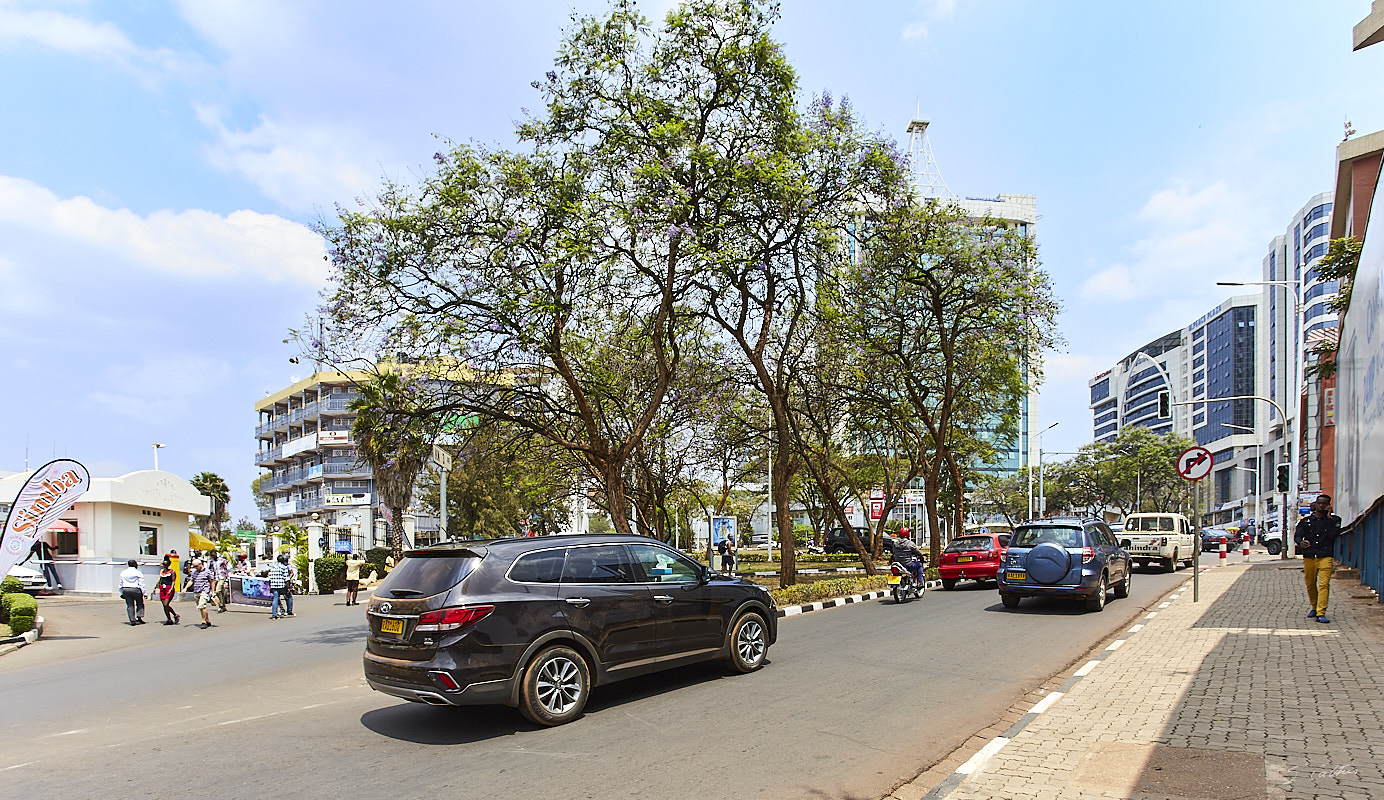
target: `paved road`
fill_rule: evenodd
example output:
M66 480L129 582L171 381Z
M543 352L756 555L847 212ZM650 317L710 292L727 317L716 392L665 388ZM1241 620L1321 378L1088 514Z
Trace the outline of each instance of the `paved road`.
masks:
M186 608L182 627L120 625L124 607L107 601L46 601L51 626L43 642L1 658L0 778L13 796L104 797L165 794L182 797L281 796L286 781L297 797L385 796L646 798L652 796L878 798L950 752L1030 690L1121 628L1187 574L1138 573L1132 599L1111 602L1102 614L1085 614L1078 604L1026 600L1018 610L1005 611L993 588L969 586L895 607L889 600L852 605L785 619L765 670L732 678L713 666L693 667L601 688L580 721L556 729L537 729L511 709L445 709L409 704L370 691L360 676L361 608L346 608L338 598L302 597L297 618L272 623L254 611L214 615L218 627L204 631L187 625L196 612ZM237 777L203 784L197 774Z

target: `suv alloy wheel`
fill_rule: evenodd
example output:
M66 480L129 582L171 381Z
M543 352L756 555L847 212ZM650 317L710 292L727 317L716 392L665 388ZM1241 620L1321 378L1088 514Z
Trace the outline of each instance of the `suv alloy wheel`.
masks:
M566 723L580 715L587 701L590 689L590 672L585 660L574 650L565 646L554 646L543 651L531 662L525 673L521 690L520 711L529 720L545 726L554 726Z

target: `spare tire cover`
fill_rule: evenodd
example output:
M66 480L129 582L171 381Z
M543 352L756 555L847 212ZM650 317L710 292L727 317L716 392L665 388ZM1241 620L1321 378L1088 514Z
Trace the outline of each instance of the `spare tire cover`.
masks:
M1070 569L1069 554L1065 548L1054 543L1048 542L1037 545L1028 553L1026 564L1028 573L1036 581L1043 584L1055 584L1064 578Z

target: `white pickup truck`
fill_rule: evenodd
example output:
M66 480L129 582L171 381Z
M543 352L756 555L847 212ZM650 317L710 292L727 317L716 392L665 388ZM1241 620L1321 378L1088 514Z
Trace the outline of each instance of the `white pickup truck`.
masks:
M1180 562L1190 566L1199 553L1200 545L1190 523L1185 516L1175 513L1141 512L1128 515L1124 522L1124 529L1119 535L1122 546L1129 551L1131 564L1135 566L1147 566L1159 561L1166 572L1175 572Z

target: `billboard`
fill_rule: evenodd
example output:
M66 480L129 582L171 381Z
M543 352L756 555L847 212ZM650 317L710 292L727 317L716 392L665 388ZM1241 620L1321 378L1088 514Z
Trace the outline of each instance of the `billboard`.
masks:
M711 517L711 529L712 537L711 544L714 546L718 544L723 540L728 538L732 541L738 541L736 534L737 519L734 517Z
M1335 511L1347 525L1368 511L1377 498L1384 497L1384 206L1377 189L1367 229L1376 233L1365 238L1352 289L1350 310L1343 318L1338 352L1336 395L1333 399L1336 426Z
M90 477L86 468L78 462L66 459L58 459L45 464L33 473L20 489L8 513L0 540L0 577L4 575L28 553L36 537L55 523L59 515L68 510L89 487Z

